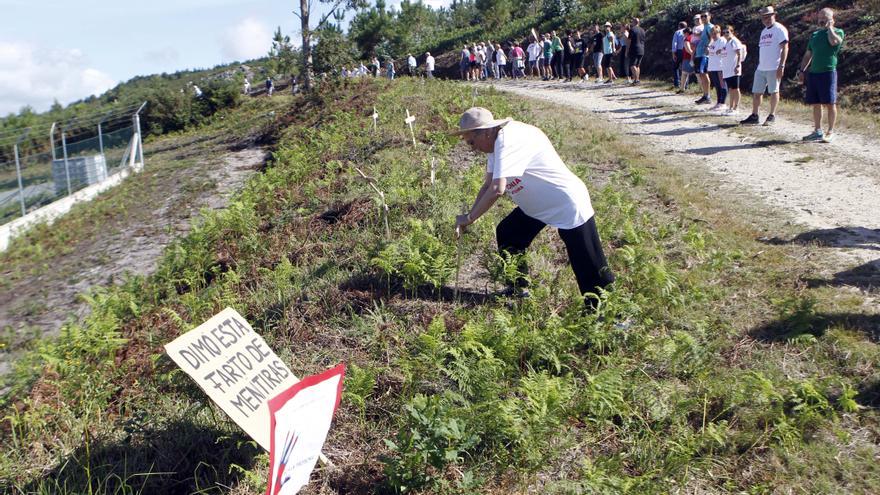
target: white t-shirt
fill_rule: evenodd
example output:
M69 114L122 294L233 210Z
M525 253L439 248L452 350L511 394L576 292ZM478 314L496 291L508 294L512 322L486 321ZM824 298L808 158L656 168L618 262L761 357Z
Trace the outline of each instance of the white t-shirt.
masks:
M539 128L513 120L501 129L495 142L494 152L488 155L487 172L492 174L492 179L507 178L507 194L527 215L555 228L572 229L581 226L593 216L594 212L587 187L581 179L568 169L545 134Z
M409 56L407 60L409 66L412 67L416 67L417 65L416 60L413 56Z
M708 60L707 71L722 71L722 57L716 52L719 50L726 44L726 40L720 37L712 42L711 40L707 47L706 54Z
M506 57L503 51L504 50L496 50L495 55L496 59L496 63L502 65L506 65L507 62Z
M528 54L528 58L531 62L541 58L543 49L539 44L533 42L528 46L527 50Z
M787 29L782 25L777 22L770 27L762 30L759 45L759 61L757 70L766 71L776 71L781 63L782 43L789 41L789 34Z
M433 71L434 69L435 64L435 60L433 56L428 56L426 59L426 70Z
M737 38L733 37L728 41L727 41L721 49L722 51L721 57L722 61L722 77L727 78L741 75L742 69L741 63L738 67L736 63L737 56L737 52L740 52L740 60L741 56L742 45Z

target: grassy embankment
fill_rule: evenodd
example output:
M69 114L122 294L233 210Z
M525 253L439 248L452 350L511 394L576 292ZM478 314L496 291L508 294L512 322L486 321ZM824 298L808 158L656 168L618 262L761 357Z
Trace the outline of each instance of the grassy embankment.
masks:
M450 224L461 203L475 195L484 163L446 134L472 99L471 87L440 82L428 85L401 79L393 84L365 81L296 102L298 121L285 130L270 168L256 177L226 211L208 213L199 226L169 249L156 274L95 293L92 316L38 347L42 370L31 391L5 405L0 476L14 492L260 492L264 482L267 458L161 353L161 345L230 304L246 316L298 375L312 374L342 360L350 364L343 401L325 450L339 469L320 471L308 492L383 493L397 490L433 492L662 493L686 487L689 491L770 493L776 491L868 493L877 488L877 345L860 332L876 322L876 316L860 315L859 295L840 296L832 286L806 290L799 278L810 268L791 256L802 247L758 245L750 228L703 191L681 187L683 180L600 123L490 93L476 97L478 104L541 126L592 189L599 227L619 282L604 298L600 314L632 321L628 331L580 314L573 280L555 234L542 233L532 250L534 297L521 303L497 300L471 285L458 303L450 297L457 255ZM493 226L510 208L498 205L467 234L463 245L466 274L505 271L493 254ZM385 241L380 202L353 170L354 164L377 179L390 208L391 242ZM413 150L403 125L403 107L417 115L419 149ZM371 133L368 116L374 104L381 116L378 136ZM430 155L439 159L437 186L428 184Z

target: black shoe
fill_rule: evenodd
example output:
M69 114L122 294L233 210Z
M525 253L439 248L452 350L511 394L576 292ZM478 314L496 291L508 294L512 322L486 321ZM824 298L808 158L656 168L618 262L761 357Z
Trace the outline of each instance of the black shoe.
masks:
M749 117L741 121L740 122L741 125L755 125L759 124L759 118L757 114L751 114Z
M694 102L699 105L712 103L711 102L711 99L705 96L704 96Z
M772 126L775 122L775 117L773 114L769 114L763 124L763 126Z

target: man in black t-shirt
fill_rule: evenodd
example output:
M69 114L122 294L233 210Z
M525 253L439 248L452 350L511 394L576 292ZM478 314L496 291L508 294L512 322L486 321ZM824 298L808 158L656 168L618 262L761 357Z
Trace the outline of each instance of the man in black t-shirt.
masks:
M593 28L593 32L591 44L592 44L592 58L597 74L597 84L602 82L603 76L602 62L603 54L603 41L604 35L599 28L597 23Z
M629 36L629 41L627 47L631 69L632 84L636 85L640 83L640 64L644 54L646 32L640 26L640 18L632 18Z

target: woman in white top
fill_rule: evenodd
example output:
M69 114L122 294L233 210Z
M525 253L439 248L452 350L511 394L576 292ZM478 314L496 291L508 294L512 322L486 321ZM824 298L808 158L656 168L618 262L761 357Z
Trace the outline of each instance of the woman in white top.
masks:
M729 97L728 108L725 114L730 115L734 115L738 114L738 105L741 96L740 89L740 81L742 73L742 63L745 59L746 49L745 47L736 36L732 25L726 25L722 30L722 35L726 41L723 49L722 58L722 76L729 91Z
M460 233L490 209L500 196L506 193L517 206L495 229L500 253L505 258L522 254L545 226L555 227L566 246L570 262L588 310L596 310L597 296L615 280L608 266L597 231L589 193L583 181L568 169L545 134L536 127L509 119L494 119L490 111L484 108L475 107L465 111L460 120L458 133L473 150L488 154L485 179L469 212L456 218L456 232ZM519 275L507 281L513 294L527 298L528 268L521 258L516 261Z
M507 59L502 49L500 44L496 44L495 56L496 58L495 62L496 64L496 78L503 78L507 76L505 70L507 62Z
M721 31L720 26L716 24L712 28L710 32L710 42L706 50L706 55L708 60L707 71L709 75L711 83L715 88L716 92L716 104L709 111L724 111L727 94L727 89L722 76L722 53L727 41L720 36Z

